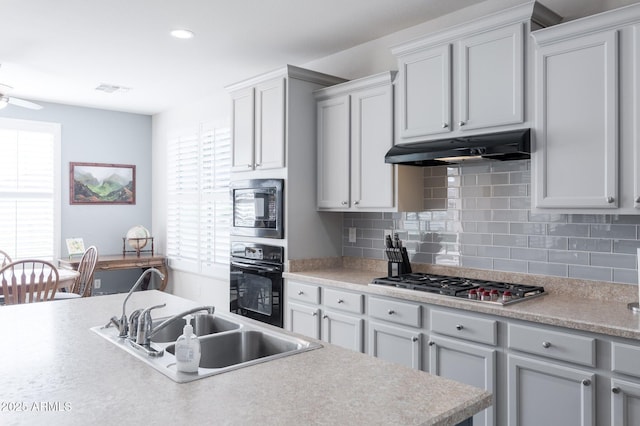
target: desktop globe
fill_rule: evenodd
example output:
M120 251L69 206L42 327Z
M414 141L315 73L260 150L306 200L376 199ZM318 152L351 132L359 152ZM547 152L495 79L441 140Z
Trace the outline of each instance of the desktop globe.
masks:
M148 240L151 236L149 231L143 226L137 225L128 230L126 234L126 238L128 243L130 247L139 252L142 249L148 244Z

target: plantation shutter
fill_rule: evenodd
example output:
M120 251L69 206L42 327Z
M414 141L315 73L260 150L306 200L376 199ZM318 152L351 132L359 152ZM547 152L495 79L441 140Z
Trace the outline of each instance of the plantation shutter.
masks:
M216 265L229 263L229 219L231 210L228 190L230 171L230 129L218 129L204 124L198 131L170 139L168 146L168 209L167 232L167 251L172 267L196 273L211 275Z
M37 258L49 260L59 257L60 243L60 140L61 128L59 124L0 118L0 156L2 163L0 170L0 249L5 251L15 260L25 258Z

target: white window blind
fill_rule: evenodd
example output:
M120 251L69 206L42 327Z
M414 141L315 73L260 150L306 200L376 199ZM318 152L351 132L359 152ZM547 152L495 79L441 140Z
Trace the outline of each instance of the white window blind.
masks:
M230 130L204 125L196 132L187 133L171 139L168 144L168 177L167 248L167 252L172 268L213 276L216 265L229 264L229 227L231 212L229 193L230 165L231 155Z
M60 237L60 142L61 128L60 124L0 118L0 248L8 253L13 259L30 258L53 259L59 257Z

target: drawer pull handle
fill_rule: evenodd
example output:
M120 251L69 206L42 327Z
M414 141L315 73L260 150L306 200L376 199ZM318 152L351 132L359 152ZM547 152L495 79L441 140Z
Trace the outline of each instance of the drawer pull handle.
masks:
M459 121L459 126L463 126L467 124L466 123L465 121Z
M413 341L411 342L416 342L420 339L418 337L414 336L413 336L411 340Z
M460 324L459 324L455 326L456 330L460 331L463 330L464 326Z
M318 313L319 312L315 311L312 313L312 317L313 315L314 317L318 315Z
M328 315L324 314L326 315L323 315L323 319L328 319L329 318Z
M337 303L340 304L344 303L344 300L343 299L339 299L338 298Z
M612 389L612 393L617 394L621 392L619 391L621 391L619 387L613 387Z
M435 342L433 341L429 341L428 344L430 346L434 346L435 344Z
M607 196L607 203L611 204L614 203L615 200L614 197L609 196L608 198Z
M298 290L298 295L303 295L304 293L304 292L300 290L299 292Z
M392 309L389 309L388 312L389 315L394 315L395 313L396 312Z
M542 344L543 348L545 348L546 349L551 347L551 343L546 341L545 340Z
M582 384L585 386L590 386L591 384L591 380L587 379L583 379L585 380L582 380Z

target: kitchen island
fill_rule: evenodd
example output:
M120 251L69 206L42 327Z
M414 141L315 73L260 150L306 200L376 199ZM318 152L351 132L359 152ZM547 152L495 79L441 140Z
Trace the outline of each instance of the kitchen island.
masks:
M11 306L0 308L0 334L3 338L3 350L0 356L0 374L3 383L0 392L0 424L138 424L276 424L280 425L319 424L455 424L490 406L492 397L489 392L323 343L321 348L183 384L177 384L91 331L90 327L106 324L111 316L120 316L125 293L106 296ZM156 311L158 316L166 316L198 305L194 302L155 290L134 293L127 304L127 312L165 302L167 306Z

